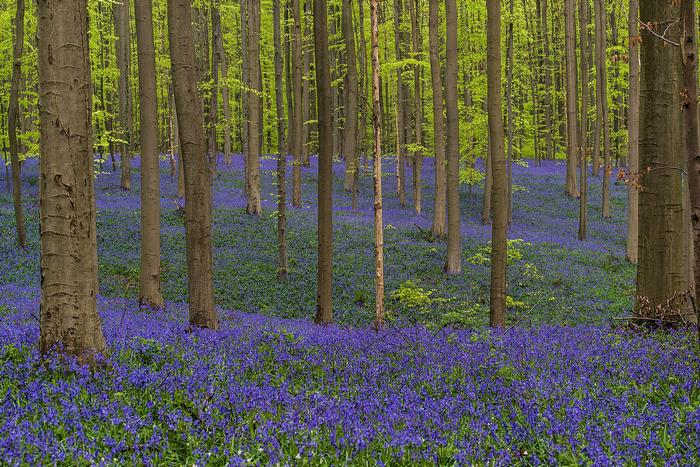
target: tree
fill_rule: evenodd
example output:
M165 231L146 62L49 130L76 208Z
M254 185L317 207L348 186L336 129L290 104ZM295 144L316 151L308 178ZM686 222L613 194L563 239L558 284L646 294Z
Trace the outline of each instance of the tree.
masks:
M115 1L113 6L116 40L115 45L119 75L118 85L121 139L120 145L121 161L121 188L127 191L131 190L131 141L133 125L130 76L131 77L129 13L129 5L127 0Z
M93 174L91 108L92 89L90 75L87 4L85 0L46 0L37 3L38 26L37 33L39 84L40 134L40 222L41 260L40 348L43 354L60 345L61 351L84 362L93 362L96 355L105 351L106 345L96 307L96 298L98 286L97 268L96 221Z
M293 135L294 146L292 154L293 158L293 207L301 207L301 175L302 153L304 142L304 124L302 102L302 67L303 63L302 52L301 16L299 0L291 0L291 5L293 22L292 31L292 53L293 113L290 117L290 131Z
M14 24L14 40L10 99L8 111L8 131L12 174L13 196L17 241L19 248L26 248L27 244L24 215L24 209L22 205L22 193L21 170L19 158L19 148L17 132L17 128L19 121L19 88L21 77L21 69L24 41L24 15L25 9L24 0L17 0L16 12Z
M192 8L190 0L168 0L168 25L170 44L170 55L181 152L183 160L185 181L185 228L187 255L189 301L189 317L191 325L204 328L218 329L219 324L214 304L213 281L212 224L212 208L211 175L206 152L206 141L204 131L202 101L197 90L197 78L195 70L195 53L192 26Z
M435 165L435 185L434 214L432 232L437 238L443 238L446 234L446 175L445 142L444 104L439 53L439 9L438 0L429 0L429 37L430 59L432 88L434 139Z
M589 104L588 100L589 94L588 90L589 86L589 42L588 38L589 8L588 0L580 0L579 5L579 20L580 54L581 60L580 64L581 82L581 103L579 145L579 162L580 194L579 217L579 227L578 236L579 240L585 240L587 227L588 193L587 167L588 145L588 114Z
M222 101L224 121L224 159L226 164L230 165L232 161L231 126L231 115L230 106L229 87L227 82L228 72L228 62L224 46L223 35L221 29L221 23L218 8L214 9L218 19L216 22L216 30L215 34L216 42L216 55L220 64L221 70L221 78L222 82L221 87Z
M575 44L575 0L565 0L564 6L565 16L566 83L567 145L566 180L566 193L570 196L574 197L578 196L578 192L576 180L576 170L579 151L578 140L578 116L577 93L577 68Z
M423 135L422 69L418 63L413 66L414 82L413 106L414 112L414 149L412 158L413 168L413 188L414 208L417 215L420 215L422 211L422 183L421 176L423 161L422 151ZM408 0L411 22L411 35L414 60L421 61L422 47L417 10L419 5L417 0Z
M278 143L277 174L278 194L277 221L278 249L278 266L277 277L280 282L286 282L288 274L288 265L286 231L287 226L286 211L286 163L285 122L283 95L283 82L282 78L283 66L281 39L280 0L274 0L273 5L274 48L275 86L276 108L278 128Z
M318 280L317 309L315 321L320 324L328 324L333 322L332 299L332 170L333 146L333 118L328 39L326 0L313 0L313 25L315 44L315 58L319 140L318 197Z
M639 0L630 0L628 21L629 33L629 95L628 100L629 104L628 115L628 171L632 174L639 172L639 136L640 76L639 45L640 41L638 20L639 16ZM626 251L626 257L633 264L637 264L638 252L638 210L639 194L638 189L631 182L628 187L628 221Z
M607 68L606 61L607 51L605 3L604 0L594 0L594 11L596 19L596 55L597 103L596 142L599 148L601 132L603 139L603 169L602 192L602 218L610 218L609 181L611 171L610 160L610 141L609 112L607 92ZM598 170L597 164L594 161L594 171ZM599 157L597 153L600 151L593 151L597 154L593 157Z
M396 168L397 184L397 192L401 207L405 207L406 203L405 180L405 169L406 147L407 142L406 133L407 128L406 95L405 97L406 89L402 79L403 67L399 66L396 71L397 75L396 87L397 91L397 106L396 121L397 137L396 142L397 164ZM401 28L402 6L402 0L394 0L394 38L396 61L400 62L403 58L401 43L402 32Z
M160 172L157 140L158 136L155 50L153 32L152 5L151 0L134 0L138 56L139 94L141 158L141 248L140 303L154 308L163 308L164 302L161 291L160 276Z
M446 0L446 70L445 74L446 126L447 189L448 217L448 237L446 273L452 275L461 273L461 224L459 200L459 124L457 82L457 17L456 0Z
M507 182L506 163L504 149L504 138L503 117L501 93L501 49L500 45L501 23L500 0L487 0L487 63L488 85L488 113L489 133L493 172L493 213L492 236L490 311L490 326L501 328L505 327L506 307L506 261L508 217L507 196Z
M374 156L374 225L375 255L375 328L380 329L384 324L384 258L383 249L384 245L383 232L382 181L381 148L381 129L380 84L379 76L380 70L378 35L379 37L378 6L379 0L371 0L370 4L372 81L372 117L374 133L374 142L373 146Z
M640 167L645 170L640 182L644 188L639 194L639 220L637 284L637 296L649 301L653 306L662 305L676 293L686 291L688 287L686 260L683 249L688 234L685 230L685 213L683 207L683 172L677 168L685 167L682 134L682 112L679 112L681 91L682 63L678 48L667 43L667 38L681 38L681 25L677 22L669 22L664 29L664 38L658 37L659 31L650 31L645 27L642 33L640 52L640 104L639 149ZM668 18L680 18L680 6L671 2L656 0L640 2L639 18L643 24Z
M262 87L260 63L260 0L246 0L249 1L247 15L249 37L247 54L249 79L248 88L248 114L249 118L248 127L248 150L246 156L246 186L247 200L246 213L260 216L262 215L260 187L260 168L262 121L261 115L262 111Z
M345 118L344 128L345 132L343 152L346 167L344 189L349 190L354 190L355 173L358 169L357 145L358 107L358 83L354 31L352 13L352 0L342 0L342 32L345 45L347 68L344 97Z

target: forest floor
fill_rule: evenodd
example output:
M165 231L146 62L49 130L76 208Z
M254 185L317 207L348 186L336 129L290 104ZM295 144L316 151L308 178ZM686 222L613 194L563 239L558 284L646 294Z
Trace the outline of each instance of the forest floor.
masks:
M355 213L342 189L342 165L335 167L334 269L336 326L321 328L311 325L316 294L315 165L304 169L303 209L289 209L290 278L287 284L276 283L275 161L263 160L263 218L245 215L241 156L229 168L220 163L215 185L215 288L223 330L186 332L186 273L183 219L177 213L175 187L163 162L162 193L164 311L139 310L136 301L139 267L138 159L134 161L133 192L121 192L117 174L101 173L96 180L100 288L99 307L111 352L101 372L62 364L38 356L38 214L36 161L27 162L23 176L30 245L26 252L15 249L11 195L0 193L0 254L4 259L0 296L0 459L11 464L65 463L217 465L286 464L338 465L465 464L698 464L700 460L700 356L692 332L638 333L611 327L611 317L627 313L632 303L634 268L624 260L625 187L612 185L612 220L600 219L600 180L592 179L589 240L577 241L578 200L566 198L562 187L564 167L559 161L514 168L514 218L509 235L509 329L497 334L487 330L490 228L480 223L482 188L462 189L463 274L452 278L441 273L446 247L421 231L430 229L433 198L432 159L424 167L424 213L416 217L411 207L399 207L392 163L387 159L385 184L386 266L389 324L380 334L370 330L373 306L373 263L371 178L361 177L359 208Z

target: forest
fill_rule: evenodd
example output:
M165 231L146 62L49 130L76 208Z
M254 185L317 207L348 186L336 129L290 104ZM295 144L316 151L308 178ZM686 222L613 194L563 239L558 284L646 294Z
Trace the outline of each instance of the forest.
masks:
M0 465L305 465L309 466L510 465L700 465L700 319L695 286L700 283L700 128L698 93L698 1L685 0L0 0L0 257Z

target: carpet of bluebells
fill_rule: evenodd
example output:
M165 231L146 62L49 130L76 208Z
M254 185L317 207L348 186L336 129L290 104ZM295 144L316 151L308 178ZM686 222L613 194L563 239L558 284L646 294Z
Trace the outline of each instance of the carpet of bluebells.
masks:
M389 323L381 333L371 330L373 264L371 179L362 177L358 211L341 188L342 166L336 165L335 220L335 305L338 324L324 328L311 325L315 296L315 166L304 169L304 208L290 210L290 282L280 286L275 279L276 264L274 160L263 160L264 218L246 216L240 156L230 168L221 167L214 184L215 220L216 292L222 331L188 331L183 218L177 213L175 186L163 164L163 279L167 305L163 311L140 310L135 301L138 283L138 160L135 164L133 193L121 192L116 174L102 173L96 179L101 290L98 305L111 351L95 370L38 353L38 215L36 162L27 161L23 175L31 246L24 252L14 249L11 198L0 193L0 252L5 260L0 282L0 464L203 465L446 465L493 464L696 465L700 463L700 354L694 332L640 333L610 326L611 317L625 313L631 305L634 269L624 261L625 187L613 185L611 222L599 218L600 181L592 182L590 238L577 241L577 201L563 196L563 165L555 162L514 168L514 207L509 254L509 327L503 333L487 330L489 228L480 224L481 186L462 189L464 274L446 278L441 271L446 246L428 235L432 208L432 161L426 162L424 214L398 206L392 164L386 162L386 263Z

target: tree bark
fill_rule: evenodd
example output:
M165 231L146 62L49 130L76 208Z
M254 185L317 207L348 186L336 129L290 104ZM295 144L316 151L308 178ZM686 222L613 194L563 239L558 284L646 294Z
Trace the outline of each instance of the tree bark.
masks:
M548 5L548 0L542 0L541 8L541 12L543 51L544 85L545 129L546 160L554 160L553 123L553 108L551 90L552 86L551 67L551 56L549 44L549 40Z
M203 328L218 329L219 323L214 304L213 281L212 221L212 207L211 174L206 155L206 142L203 125L203 115L202 102L197 90L197 77L195 71L195 52L192 27L192 9L190 0L168 0L168 9L170 52L176 110L178 115L180 144L184 168L186 198L185 209L185 227L187 254L190 325Z
M579 154L578 135L579 131L578 126L577 81L576 42L575 38L576 34L575 19L575 0L565 0L564 10L565 14L566 85L567 142L566 181L566 192L570 197L578 197L578 191L576 177L577 160Z
M124 141L120 144L121 162L121 188L127 191L131 190L131 150L133 125L131 91L130 78L131 74L129 12L129 4L124 1L114 3L113 10L115 24L117 67L119 71L118 89L119 93L120 131L120 138Z
M261 129L262 91L260 76L260 0L246 0L249 2L247 19L249 32L247 56L249 77L248 114L249 118L248 129L248 151L246 155L247 162L246 179L247 204L246 212L253 215L262 216L260 185L260 173L261 139L262 127Z
M587 171L587 162L589 149L588 138L588 102L589 72L590 68L589 61L588 35L589 13L589 5L588 0L580 0L579 5L579 42L581 62L580 63L581 85L581 109L579 143L579 170L580 186L579 223L578 236L579 240L585 240L587 235L588 188Z
M606 219L610 217L609 183L611 171L610 160L610 142L609 111L607 95L607 65L606 58L607 52L605 0L594 0L594 5L596 20L596 65L598 112L599 126L598 137L602 133L603 159L602 202L602 217Z
M652 306L662 305L676 293L688 291L688 283L686 259L683 249L688 234L685 230L685 212L683 208L683 171L686 167L682 130L683 113L679 111L681 100L682 57L677 47L671 46L658 37L645 30L642 34L640 53L641 72L640 89L640 121L639 148L640 166L644 172L641 182L644 188L639 194L639 238L637 280L637 297L648 299ZM681 38L681 23L671 19L680 17L680 6L669 2L658 0L640 2L640 21L644 24L654 21L666 21L664 29L667 38Z
M420 65L414 65L414 100L413 104L414 112L414 124L415 148L412 159L413 167L413 188L414 208L417 215L420 215L422 211L422 184L421 175L423 163L423 157L421 148L423 143L423 122L422 81L421 76L422 70ZM421 61L422 48L418 17L419 0L408 0L410 6L412 47L415 60Z
M638 20L639 16L639 0L630 0L628 24L629 36L629 76L628 119L627 123L628 131L628 173L633 174L640 172L639 161L639 124L640 102L640 73L639 50L640 41ZM628 221L626 251L626 257L633 264L637 264L638 258L638 248L639 192L637 187L630 183L628 187Z
M355 172L358 170L357 135L358 117L358 84L354 30L352 12L352 0L342 0L342 30L346 54L347 73L345 79L344 107L345 111L344 126L345 132L343 152L346 167L345 174L344 189L350 191L354 189Z
M232 161L231 123L230 98L230 92L227 80L228 74L228 63L224 46L220 20L217 22L216 47L217 54L221 69L221 89L224 123L224 160L226 165L230 165Z
M93 175L90 72L87 5L85 0L46 0L37 3L37 28L40 128L40 225L41 259L40 348L43 354L60 345L61 351L84 362L93 362L96 354L103 353L107 348L96 309L96 297L98 290L96 230L96 214Z
M24 212L22 201L21 167L19 159L19 147L17 133L17 128L19 121L19 87L21 76L21 66L24 44L24 17L25 9L24 0L17 0L17 4L14 25L14 41L10 99L8 111L8 130L11 166L12 170L13 200L16 226L17 244L22 249L27 246Z
M160 171L157 139L158 137L156 83L156 67L151 0L135 0L135 12L138 59L141 160L141 254L140 295L139 300L140 304L155 308L162 308L165 304L161 293L160 236Z
M445 270L447 274L454 275L461 273L461 226L459 190L459 170L460 166L459 143L459 121L457 83L458 76L457 63L458 59L457 52L457 15L456 0L446 0L446 71L445 75L446 125L447 190L448 216L448 235L447 258Z
M374 155L374 215L375 265L375 329L383 328L385 315L384 306L384 254L382 188L381 140L380 82L379 78L380 70L378 35L379 35L378 18L378 6L379 0L371 0L370 4L372 63L372 118L374 133L373 149Z
M489 133L493 171L493 210L490 301L490 323L492 327L504 328L506 315L506 262L508 213L507 204L507 182L506 163L504 149L504 135L501 90L501 50L500 43L501 35L500 0L487 0L487 63L488 85L488 115Z
M319 324L329 324L333 322L332 279L332 195L333 115L329 57L326 0L313 0L313 26L315 42L315 59L318 117L319 144L318 193L318 280L317 309L315 322Z
M275 93L278 141L277 174L278 195L277 212L278 262L277 278L281 282L286 282L288 275L288 262L286 232L287 228L286 207L286 162L285 119L283 96L283 63L281 39L281 29L280 0L273 0L273 39L274 43Z
M406 122L407 116L404 110L405 92L402 76L403 69L400 65L397 69L397 112L396 116L397 142L397 163L396 167L397 187L397 192L401 207L406 207L405 179L406 135ZM401 46L401 36L402 0L394 0L394 43L395 47L396 61L401 61L403 57Z
M438 238L444 238L446 234L446 171L445 138L444 105L440 58L439 53L439 29L440 25L438 0L429 0L429 36L430 58L432 88L434 137L435 167L435 187L434 210L432 233Z
M302 155L304 140L303 134L304 130L303 107L302 101L303 97L302 68L303 64L302 47L303 42L301 30L302 26L299 0L291 0L292 16L293 20L292 33L292 63L293 99L294 103L293 108L293 116L291 117L293 132L294 148L292 153L293 157L293 207L301 207L302 203L301 196L301 177Z

